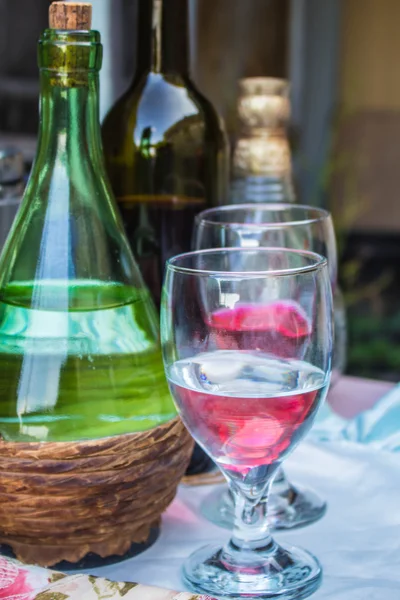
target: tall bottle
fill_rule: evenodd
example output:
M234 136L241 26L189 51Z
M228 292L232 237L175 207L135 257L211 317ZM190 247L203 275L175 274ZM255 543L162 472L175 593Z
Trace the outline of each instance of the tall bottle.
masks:
M287 131L290 114L289 85L286 80L264 77L243 78L239 83L238 112L238 135L234 145L232 161L232 177L230 193L230 203L235 204L246 202L258 203L273 202L296 202L292 175L291 154Z
M291 203L298 202L295 192L292 171L292 159L288 136L288 127L290 116L289 81L266 77L253 77L239 80L238 113L239 132L233 150L229 202L233 204L254 203ZM344 297L338 285L334 292L335 324L335 346L332 373L332 385L336 383L345 370L347 361L347 324Z
M222 123L212 105L196 88L190 77L188 35L188 0L138 0L137 61L135 76L128 90L109 112L103 126L103 138L107 168L133 252L155 301L159 305L165 261L172 256L190 249L192 226L195 215L208 206L224 203L227 196L229 156L227 139Z
M74 31L53 28L45 31L39 43L39 59L41 90L40 130L37 154L20 210L0 259L0 436L7 441L45 442L96 439L150 429L175 417L175 410L165 381L158 337L158 315L133 258L104 167L98 111L98 74L103 56L99 33L90 30ZM55 4L50 9L62 15L73 9ZM78 2L77 10L87 9Z

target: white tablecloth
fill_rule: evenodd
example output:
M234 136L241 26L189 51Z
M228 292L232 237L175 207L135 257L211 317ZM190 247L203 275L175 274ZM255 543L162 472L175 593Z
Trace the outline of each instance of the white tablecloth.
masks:
M400 600L400 455L381 451L369 447L346 442L337 442L318 445L302 444L286 463L286 471L293 481L312 487L328 500L328 511L323 519L311 526L286 533L276 534L276 539L302 546L311 551L318 557L324 568L324 579L321 588L312 598L316 600ZM177 497L163 518L162 533L154 546L139 556L113 566L92 570L93 574L121 581L134 581L184 591L180 576L180 568L183 561L192 551L207 543L223 543L230 533L209 523L200 515L199 504L215 488L208 486L194 488L181 486Z

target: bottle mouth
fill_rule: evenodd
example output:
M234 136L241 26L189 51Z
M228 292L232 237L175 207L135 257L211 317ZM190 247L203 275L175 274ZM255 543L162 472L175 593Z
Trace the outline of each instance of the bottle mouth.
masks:
M43 33L39 41L38 54L38 61L40 70L46 70L62 74L87 71L99 72L101 68L103 52L100 33L96 31L46 29Z

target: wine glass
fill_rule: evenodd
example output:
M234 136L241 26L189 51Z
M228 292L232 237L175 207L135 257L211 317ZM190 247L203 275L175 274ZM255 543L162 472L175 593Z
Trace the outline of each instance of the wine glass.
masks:
M333 224L329 211L307 206L284 203L246 204L221 207L204 211L196 217L193 240L193 249L201 249L225 247L283 247L310 250L327 257L334 299L335 313L335 347L333 361L332 385L338 377L344 363L346 347L346 329L343 323L343 310L339 310L342 300L337 284L337 251ZM312 490L294 486L288 481L282 469L278 469L270 496L269 518L271 526L276 529L289 529L310 524L323 516L326 510L326 502ZM229 490L218 488L202 504L201 509L204 516L211 521L226 528L231 528L233 520L233 501Z
M183 421L197 442L217 464L228 482L234 503L234 526L231 540L223 547L204 547L185 560L182 577L190 590L222 598L263 598L298 599L307 597L320 585L321 568L316 558L303 549L277 544L269 534L267 514L268 489L280 464L310 429L317 410L326 395L330 379L332 344L332 294L326 258L310 252L278 248L231 248L199 251L178 256L168 261L162 299L161 328L164 364L171 392ZM243 319L241 331L220 325L227 313ZM255 321L262 324L263 335L253 328ZM293 317L287 320L288 309Z

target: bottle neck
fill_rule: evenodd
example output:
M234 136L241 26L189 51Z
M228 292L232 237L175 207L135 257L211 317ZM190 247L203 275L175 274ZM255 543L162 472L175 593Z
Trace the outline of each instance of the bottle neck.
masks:
M188 0L139 0L137 29L138 33L136 77L146 72L152 71L158 73L188 75L189 71L188 19Z
M97 72L92 71L85 74L85 81L74 86L62 79L56 80L51 70L41 70L40 127L38 153L35 168L41 168L44 163L47 170L56 164L69 170L78 167L77 172L81 171L82 163L91 162L96 170L102 169L101 138L99 119L99 77Z

